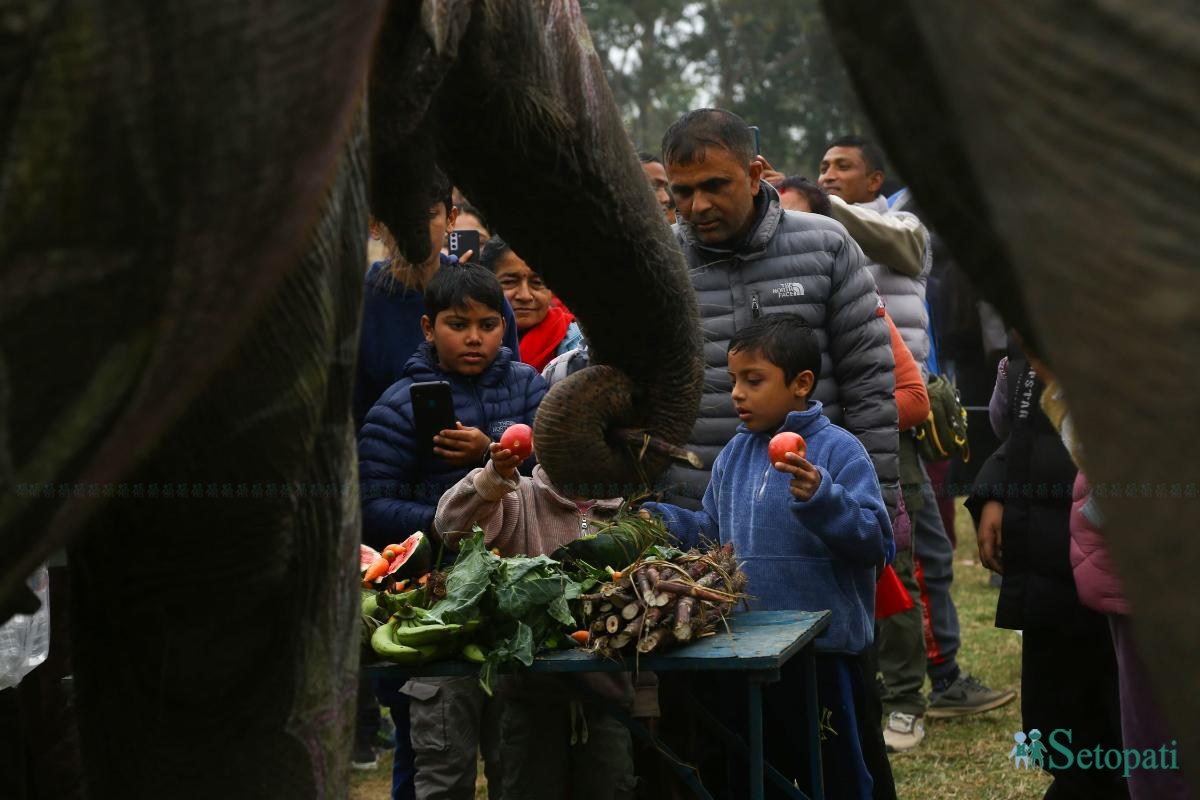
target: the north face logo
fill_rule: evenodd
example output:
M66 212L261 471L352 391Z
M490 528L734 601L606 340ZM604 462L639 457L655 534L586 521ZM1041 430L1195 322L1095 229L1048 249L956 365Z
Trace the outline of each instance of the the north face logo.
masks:
M772 294L780 298L800 297L805 294L803 285L798 282L787 282L779 285L772 290Z

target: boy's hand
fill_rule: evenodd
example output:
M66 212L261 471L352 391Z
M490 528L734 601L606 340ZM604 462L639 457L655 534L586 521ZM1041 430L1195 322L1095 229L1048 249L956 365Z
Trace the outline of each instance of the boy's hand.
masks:
M1003 513L1003 503L993 500L985 503L981 509L979 525L977 531L977 541L981 564L992 572L1003 575L1002 550L1002 538L1001 534Z
M477 428L468 428L458 421L456 429L442 430L434 439L434 453L454 467L473 467L481 463L491 441L489 437Z
M787 462L777 462L773 465L777 470L792 475L793 479L790 483L790 490L794 497L802 501L807 501L811 499L820 487L821 475L818 469L797 453L789 452L786 456Z
M489 445L492 464L497 473L506 480L513 480L517 475L518 469L521 463L521 459L510 451L501 447L497 442Z

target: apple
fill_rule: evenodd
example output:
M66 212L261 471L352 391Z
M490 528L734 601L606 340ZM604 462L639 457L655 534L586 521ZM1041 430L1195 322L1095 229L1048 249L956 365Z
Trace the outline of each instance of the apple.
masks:
M769 457L772 464L779 463L789 463L786 458L786 453L795 452L803 458L806 454L806 443L802 436L790 431L785 431L775 435L770 441L768 448Z
M514 424L506 429L499 440L500 447L507 450L523 461L533 453L533 436L531 428L524 424Z

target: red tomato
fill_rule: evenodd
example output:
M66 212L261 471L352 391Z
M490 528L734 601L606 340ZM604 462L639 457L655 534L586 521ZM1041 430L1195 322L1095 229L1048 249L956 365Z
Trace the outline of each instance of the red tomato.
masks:
M788 452L798 453L803 458L806 454L806 443L802 436L794 432L784 431L774 436L769 443L768 451L770 460L772 464L781 462L788 463L785 457Z
M514 424L506 429L499 441L501 448L508 450L523 461L532 454L533 446L533 436L531 428L524 424Z

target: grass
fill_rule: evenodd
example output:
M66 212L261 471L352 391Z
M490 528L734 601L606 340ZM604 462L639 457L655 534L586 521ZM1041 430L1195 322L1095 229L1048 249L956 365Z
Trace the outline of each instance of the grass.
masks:
M1044 773L1016 769L1007 756L1013 744L1013 734L1022 729L1019 698L1003 708L959 720L926 720L927 739L915 752L891 757L899 797L903 800L954 800L1012 800L1041 797L1050 781ZM993 627L997 590L989 585L989 573L978 563L974 535L969 515L960 506L956 518L958 545L955 556L954 596L960 620L962 643L958 658L961 666L994 688L1019 687L1021 637L1015 632ZM351 800L385 800L390 797L391 753L381 757L379 770L353 775ZM478 800L488 797L481 777L477 795Z

